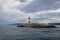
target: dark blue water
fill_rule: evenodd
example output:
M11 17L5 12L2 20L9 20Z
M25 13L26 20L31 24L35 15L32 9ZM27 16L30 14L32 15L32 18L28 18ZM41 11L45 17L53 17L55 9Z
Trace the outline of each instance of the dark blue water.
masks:
M0 40L60 40L60 28L35 28L23 27L18 28L18 27L10 25L2 25L4 26L0 25Z

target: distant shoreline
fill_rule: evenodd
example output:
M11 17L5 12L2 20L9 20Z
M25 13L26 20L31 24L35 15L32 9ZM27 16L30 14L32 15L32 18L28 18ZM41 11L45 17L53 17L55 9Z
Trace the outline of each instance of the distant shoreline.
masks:
M24 23L14 23L12 24L8 24L11 25L19 25ZM60 25L60 23L49 23L47 24L56 25Z

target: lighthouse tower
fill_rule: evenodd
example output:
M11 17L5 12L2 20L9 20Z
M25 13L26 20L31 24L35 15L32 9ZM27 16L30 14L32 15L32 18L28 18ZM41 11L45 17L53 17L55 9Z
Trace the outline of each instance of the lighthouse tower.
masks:
M31 21L29 16L28 19L28 24L32 23L29 21Z

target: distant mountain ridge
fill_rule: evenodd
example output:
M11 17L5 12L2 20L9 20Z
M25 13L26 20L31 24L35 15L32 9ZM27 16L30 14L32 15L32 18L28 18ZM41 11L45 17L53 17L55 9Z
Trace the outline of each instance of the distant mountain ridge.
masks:
M48 24L55 25L60 25L60 23L50 23Z
M47 24L56 25L60 25L60 23L49 23ZM23 23L15 23L13 24L9 24L12 25L19 25Z
M13 24L9 24L12 25L20 25L22 23L15 23Z

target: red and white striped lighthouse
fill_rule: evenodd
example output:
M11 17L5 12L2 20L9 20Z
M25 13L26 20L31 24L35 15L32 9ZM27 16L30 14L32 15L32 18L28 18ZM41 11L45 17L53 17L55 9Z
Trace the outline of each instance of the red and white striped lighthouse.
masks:
M29 16L28 19L28 24L32 23L29 21L31 21Z

